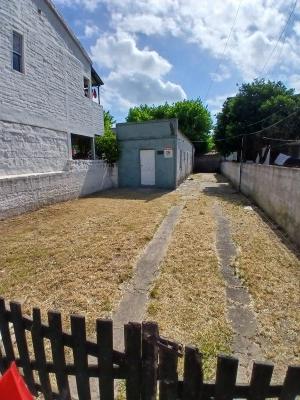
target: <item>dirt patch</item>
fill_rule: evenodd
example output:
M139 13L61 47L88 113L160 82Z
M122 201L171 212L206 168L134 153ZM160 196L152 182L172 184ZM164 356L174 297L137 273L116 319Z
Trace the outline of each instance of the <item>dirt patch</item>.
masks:
M121 297L122 284L130 279L133 267L139 254L152 237L171 206L176 203L177 196L173 193L146 190L134 191L120 189L103 192L96 196L58 204L0 222L1 239L0 246L0 295L6 298L21 301L26 312L30 312L33 306L41 307L44 312L50 309L56 309L63 312L66 322L70 313L81 313L87 316L89 332L94 326L95 317L109 317Z

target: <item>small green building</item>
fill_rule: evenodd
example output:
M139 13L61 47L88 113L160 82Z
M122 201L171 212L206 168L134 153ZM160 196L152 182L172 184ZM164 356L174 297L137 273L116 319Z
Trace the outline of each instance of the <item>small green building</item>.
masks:
M132 187L149 186L166 189L174 189L192 172L194 156L194 146L178 129L178 119L165 119L163 120L154 120L143 122L121 123L116 125L116 131L117 137L121 150L121 155L118 164L119 187Z

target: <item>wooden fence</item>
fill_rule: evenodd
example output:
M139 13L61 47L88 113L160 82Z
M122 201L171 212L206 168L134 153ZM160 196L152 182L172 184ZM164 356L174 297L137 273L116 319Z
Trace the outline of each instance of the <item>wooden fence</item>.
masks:
M271 364L254 363L250 383L245 385L236 384L238 360L228 356L218 356L215 383L207 383L203 382L202 356L194 346L182 346L159 336L157 324L151 322L137 323L130 323L124 326L125 353L113 350L113 326L111 320L96 320L96 342L86 340L85 318L77 315L71 315L71 334L63 332L61 316L58 312L48 312L48 324L42 324L40 310L35 308L31 318L22 315L20 303L11 302L9 308L6 307L4 300L0 298L0 372L4 372L14 359L19 367L33 395L42 392L46 400L57 399L66 400L71 398L69 380L69 376L75 376L78 396L80 400L91 400L90 378L96 378L101 400L114 400L114 380L126 380L126 399L131 400L173 400L177 399L190 400L202 400L206 399L227 400L235 398L246 398L252 400L261 400L267 398L278 398L282 400L291 400L300 394L300 366L289 366L282 385L270 385L273 368ZM184 356L184 366L183 379L178 379L178 359ZM73 361L69 364L66 359L69 349L73 350ZM46 340L51 344L51 357L48 355ZM97 361L91 363L91 357Z

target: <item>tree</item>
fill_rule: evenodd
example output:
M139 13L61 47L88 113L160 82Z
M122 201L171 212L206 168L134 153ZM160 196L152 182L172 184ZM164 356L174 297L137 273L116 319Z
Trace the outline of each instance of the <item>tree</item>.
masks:
M299 97L294 93L294 89L289 89L281 82L275 82L255 79L252 83L246 83L241 86L236 96L228 98L224 103L222 110L217 116L217 121L214 132L214 136L216 148L225 156L232 152L241 150L242 135L244 135L244 151L245 159L254 160L259 150L265 145L272 143L263 137L293 139L299 137L297 130L297 125L299 125L299 116L295 116L281 122L280 121L298 110L300 104ZM261 130L265 129L261 134L253 135L248 134ZM279 122L276 126L269 128L268 127Z
M196 152L201 153L207 152L211 149L212 143L210 132L212 125L212 121L210 113L202 103L200 99L194 100L185 100L173 103L173 104L166 103L158 106L141 105L137 107L130 108L126 121L131 122L145 121L149 120L160 119L178 118L179 128L183 134L184 134L192 141L201 141L195 144Z
M111 165L115 163L119 159L120 151L117 141L116 135L113 130L113 124L117 121L115 121L113 116L111 115L109 111L104 111L104 134L100 136L96 136L95 141L95 146L96 154L99 158L104 159L107 163Z

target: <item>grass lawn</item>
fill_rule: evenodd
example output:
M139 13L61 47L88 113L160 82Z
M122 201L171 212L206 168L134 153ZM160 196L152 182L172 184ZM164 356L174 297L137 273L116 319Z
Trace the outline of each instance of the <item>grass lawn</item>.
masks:
M230 353L231 329L226 317L226 300L224 283L219 268L215 248L215 225L211 210L211 199L201 194L198 199L188 200L173 234L166 257L161 267L161 273L151 292L151 299L148 310L148 318L158 322L161 334L169 338L186 344L190 343L198 346L204 356L204 371L207 378L212 378L215 372L216 360L216 355L221 352Z
M120 189L104 192L95 196L53 205L48 207L0 222L1 239L0 244L0 295L9 300L17 300L21 302L25 311L30 312L33 306L41 307L42 310L56 309L63 312L64 320L67 320L69 313L81 313L87 316L88 329L97 317L108 317L120 299L122 286L131 277L136 258L151 238L170 207L178 201L175 194L156 191L133 191Z
M233 238L239 249L235 267L252 295L258 323L258 330L257 341L261 346L261 350L265 358L274 362L275 366L274 377L280 380L285 373L287 365L300 363L300 261L295 254L273 231L257 212L245 211L244 206L249 204L243 196L233 195L228 198L224 198L222 202L223 208L231 222Z

